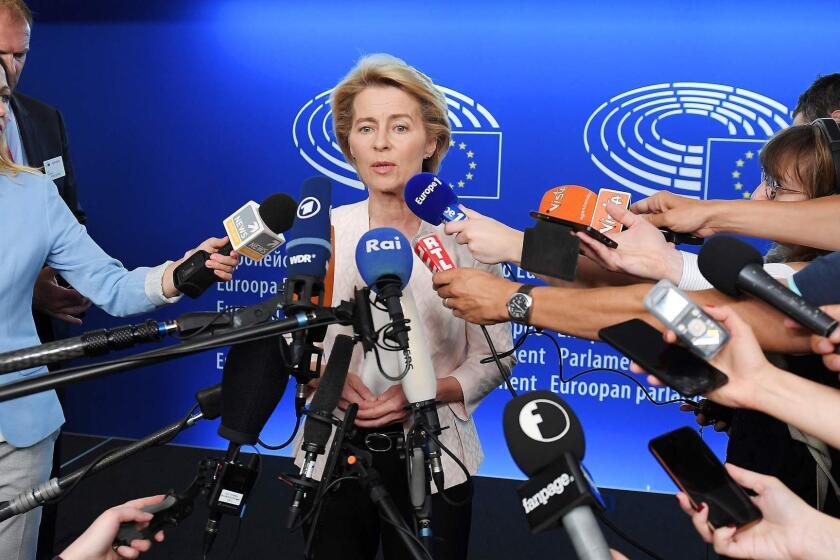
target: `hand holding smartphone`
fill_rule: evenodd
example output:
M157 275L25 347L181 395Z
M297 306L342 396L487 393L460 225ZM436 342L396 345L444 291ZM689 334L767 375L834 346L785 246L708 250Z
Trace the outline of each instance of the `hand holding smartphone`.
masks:
M599 337L626 355L665 384L685 395L692 396L705 394L719 387L727 382L727 376L684 348L666 343L663 339L662 333L640 319L633 319L599 330Z
M684 427L652 439L649 443L649 449L654 456L677 486L689 496L693 507L697 510L702 502L709 505L709 523L715 528L732 525L740 527L762 518L762 514L754 504L745 490L734 481L711 450L694 430Z

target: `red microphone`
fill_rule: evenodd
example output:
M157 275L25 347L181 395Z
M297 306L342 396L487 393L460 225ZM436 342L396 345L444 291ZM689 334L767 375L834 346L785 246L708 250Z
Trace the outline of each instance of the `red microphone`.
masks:
M415 238L414 251L424 263L433 273L456 268L455 263L441 243L437 233L426 234Z

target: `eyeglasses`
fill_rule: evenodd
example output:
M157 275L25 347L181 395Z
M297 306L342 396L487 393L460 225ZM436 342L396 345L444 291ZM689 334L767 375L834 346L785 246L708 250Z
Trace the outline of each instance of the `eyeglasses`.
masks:
M770 175L766 173L763 169L761 174L762 181L765 185L765 194L768 200L774 200L776 197L778 191L780 191L795 194L804 194L803 191L782 187L780 182Z

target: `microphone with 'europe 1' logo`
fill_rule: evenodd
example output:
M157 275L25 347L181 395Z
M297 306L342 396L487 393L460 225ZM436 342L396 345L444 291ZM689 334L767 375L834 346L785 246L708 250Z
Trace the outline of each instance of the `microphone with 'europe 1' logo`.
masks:
M260 204L250 201L227 218L223 223L230 241L219 250L219 254L228 255L234 250L247 257L258 261L282 245L286 241L282 233L291 228L295 218L295 201L286 194L277 193L268 197ZM210 257L210 253L199 249L174 269L174 281L176 289L192 298L198 298L210 285L221 280L204 264Z
M365 233L360 239L356 248L356 264L363 281L376 295L376 300L384 304L392 321L392 326L385 336L397 344L400 350L407 354L409 348L408 329L400 301L403 289L409 281L413 267L413 256L409 242L405 236L394 228L376 228Z
M602 507L599 494L580 463L585 451L585 443L581 424L572 409L552 391L535 391L520 396L507 403L504 412L504 430L506 442L516 464L530 478L517 489L531 532L536 533L563 525L569 535L578 557L582 560L611 560L609 549L591 507Z
M459 199L452 189L438 177L431 173L424 172L414 176L407 182L404 193L405 200L410 210L424 221L434 225L438 225L443 222L464 221L467 217L459 207Z

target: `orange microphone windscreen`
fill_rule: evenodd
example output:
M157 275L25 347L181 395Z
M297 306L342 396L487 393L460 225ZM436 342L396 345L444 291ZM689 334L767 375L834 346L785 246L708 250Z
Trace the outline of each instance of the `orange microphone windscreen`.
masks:
M594 192L585 187L577 185L562 185L548 190L543 196L539 208L539 213L554 218L569 221L588 226L595 212L597 196Z

